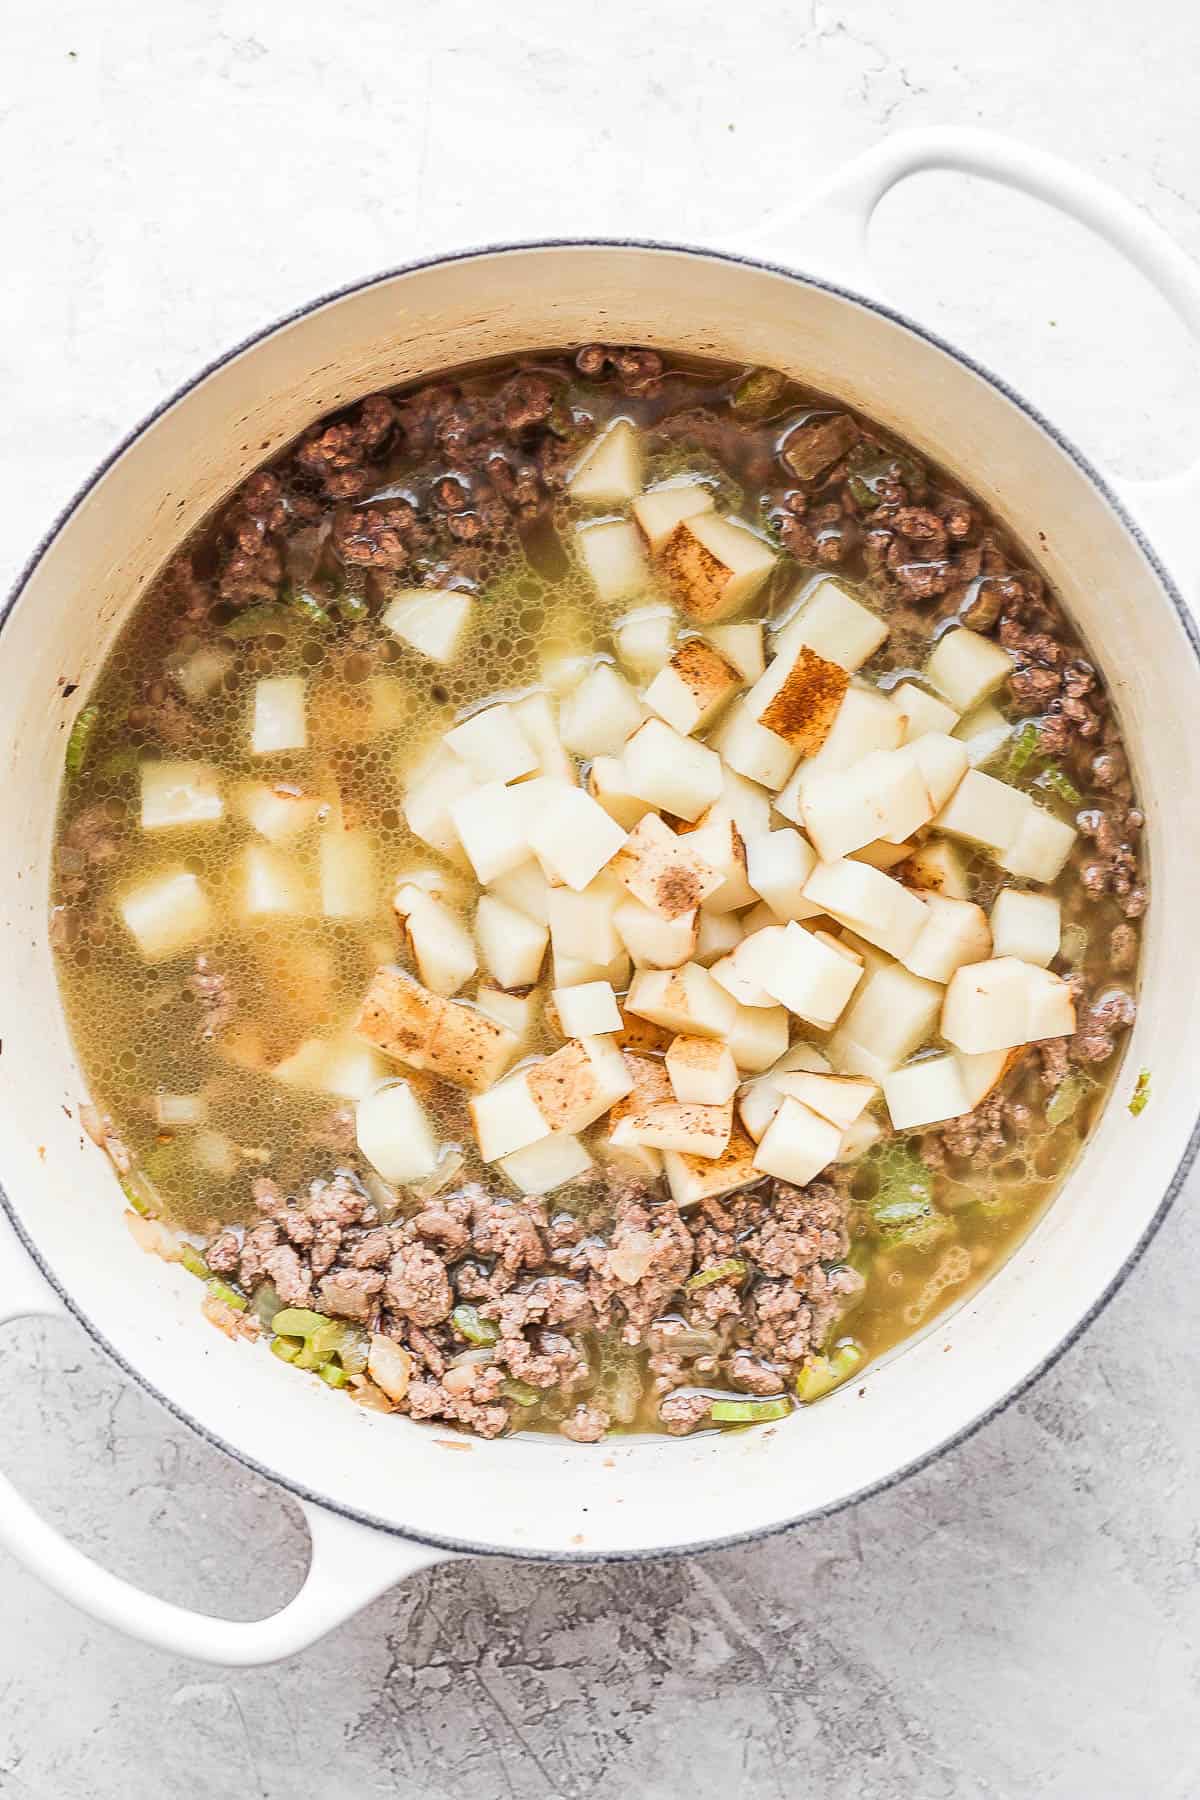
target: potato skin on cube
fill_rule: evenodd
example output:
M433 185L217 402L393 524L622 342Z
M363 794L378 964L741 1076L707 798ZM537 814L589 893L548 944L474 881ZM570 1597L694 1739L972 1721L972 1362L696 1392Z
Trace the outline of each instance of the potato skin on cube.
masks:
M771 572L777 559L774 550L744 525L736 524L714 513L704 512L681 521L658 551L656 561L661 576L685 610L696 622L718 622L753 597Z
M662 1152L662 1161L672 1197L681 1211L707 1198L716 1198L761 1181L761 1174L754 1164L755 1144L736 1122L732 1126L728 1145L719 1157L712 1159L700 1158L677 1152Z
M680 837L656 815L648 812L638 823L612 861L611 872L635 899L668 921L693 911L722 885L723 873L696 853L690 837Z
M828 737L849 685L849 673L839 665L820 656L807 645L802 645L781 686L759 716L759 724L776 734L804 757L816 755Z
M363 1002L355 1027L357 1034L389 1056L478 1093L494 1083L515 1054L519 1041L517 1035L483 1012L432 993L401 970L387 964L378 969Z

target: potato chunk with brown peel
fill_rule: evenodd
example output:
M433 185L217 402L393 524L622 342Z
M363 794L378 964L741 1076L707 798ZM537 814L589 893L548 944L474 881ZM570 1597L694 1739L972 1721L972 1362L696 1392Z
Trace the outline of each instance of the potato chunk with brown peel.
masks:
M684 520L713 511L713 491L695 479L650 489L633 501L632 510L635 520L652 551L660 550Z
M717 1105L682 1104L673 1100L629 1113L612 1129L612 1141L615 1148L632 1145L704 1158L710 1160L721 1155L728 1146L732 1128L732 1101Z
M744 684L739 671L719 650L703 639L697 637L683 640L676 648L667 664L656 674L645 693L646 704L676 730L686 736L706 728L726 702Z
M690 617L700 622L718 622L753 597L773 570L776 559L775 550L746 526L707 511L682 520L656 554L659 573Z
M797 1069L793 1071L773 1072L770 1078L772 1084L779 1093L802 1102L821 1117L844 1131L854 1124L878 1091L877 1084L869 1079L841 1076L822 1071Z
M726 1038L738 1011L735 1002L713 979L709 971L692 962L671 971L639 971L635 976L624 1009L676 1033L716 1038Z
M736 1122L732 1127L728 1145L719 1157L708 1159L670 1151L662 1153L663 1166L674 1201L681 1210L706 1199L716 1198L757 1182L762 1178L754 1163L755 1145Z
M612 861L611 872L638 902L669 921L694 910L723 884L724 873L703 859L693 847L691 837L679 837L656 814L645 814Z
M519 1043L517 1035L475 1008L432 993L398 968L385 966L378 969L363 1002L355 1028L357 1034L389 1056L419 1070L426 1070L478 1094L495 1082L514 1055Z
M586 1128L631 1090L633 1084L619 1049L605 1036L572 1040L548 1058L524 1071L533 1100L551 1131L576 1133Z
M759 724L779 736L803 757L814 756L825 743L849 686L849 672L805 645L799 647L795 660L779 688L758 716Z
M652 1147L626 1142L614 1144L614 1135L622 1120L630 1115L673 1100L673 1095L665 1065L660 1059L627 1049L622 1050L623 1061L632 1084L628 1093L612 1105L601 1129L600 1142L606 1154L616 1154L619 1160L630 1163L656 1178L661 1172L663 1162L658 1151ZM632 1020L634 1025L641 1025L642 1021ZM654 1027L646 1026L646 1030L655 1031Z
M716 1040L678 1035L667 1050L666 1067L675 1099L685 1105L722 1106L731 1099L738 1084L738 1072L731 1052L726 1044Z

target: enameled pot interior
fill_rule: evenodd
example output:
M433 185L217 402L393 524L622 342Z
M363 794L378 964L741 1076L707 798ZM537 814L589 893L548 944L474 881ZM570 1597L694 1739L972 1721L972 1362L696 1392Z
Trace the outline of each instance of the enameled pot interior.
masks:
M983 1417L1073 1335L1136 1252L1190 1150L1200 1038L1197 961L1188 954L1200 893L1195 837L1171 817L1178 797L1200 792L1200 675L1178 604L1092 475L1032 414L963 360L886 313L802 277L692 251L598 244L486 252L402 272L315 307L215 367L134 438L60 525L19 590L0 635L0 829L8 853L0 880L0 1179L14 1218L82 1317L137 1377L232 1452L309 1496L434 1542L551 1555L619 1554L724 1540L814 1514L893 1477ZM969 1302L848 1390L770 1430L682 1441L618 1440L591 1447L519 1438L486 1444L366 1412L245 1345L229 1343L201 1319L195 1282L137 1252L121 1225L117 1185L73 1116L84 1088L64 1028L45 930L49 843L66 731L82 697L62 698L66 683L86 691L120 622L179 539L246 473L318 415L363 394L472 359L600 338L771 364L862 409L956 471L1017 533L1060 589L1111 683L1146 806L1152 885L1140 1013L1114 1100L1058 1202L1001 1272ZM1137 1066L1153 1070L1153 1105L1137 1120L1122 1104Z

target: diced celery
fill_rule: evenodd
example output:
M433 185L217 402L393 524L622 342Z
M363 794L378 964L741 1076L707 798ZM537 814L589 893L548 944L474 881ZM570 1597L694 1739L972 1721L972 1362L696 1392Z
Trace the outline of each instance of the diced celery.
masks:
M270 1347L271 1353L284 1362L293 1363L303 1347L302 1340L293 1337L277 1336L271 1340Z
M192 1244L184 1240L179 1244L179 1260L186 1271L201 1280L211 1280L212 1272L203 1256Z
M327 1362L319 1367L317 1372L322 1380L332 1388L342 1388L348 1384L350 1377L344 1369L333 1363Z
M852 1340L847 1340L840 1344L828 1355L817 1355L809 1358L796 1376L795 1391L798 1398L803 1404L810 1404L821 1398L851 1376L861 1365L864 1359L863 1348Z
M1146 1068L1142 1068L1138 1075L1133 1094L1128 1104L1128 1111L1135 1117L1139 1116L1145 1109L1151 1099L1151 1078L1150 1071Z
M500 1391L503 1396L512 1400L518 1405L527 1408L536 1405L543 1397L541 1393L526 1382L514 1377L506 1377L502 1384Z
M213 1278L208 1281L207 1290L210 1297L240 1312L245 1311L248 1304L246 1297L218 1278Z
M1042 790L1051 792L1069 805L1078 806L1081 802L1082 796L1065 772L1056 763L1049 763L1035 779L1034 785Z
M331 1322L326 1316L307 1309L287 1308L277 1313L270 1321L271 1329L277 1334L308 1338L315 1331Z
M482 1317L473 1305L461 1304L455 1307L451 1315L451 1321L458 1334L474 1345L482 1347L494 1345L499 1339L499 1327L493 1322Z
M707 1268L692 1275L684 1284L685 1291L691 1293L721 1281L735 1279L740 1280L746 1275L746 1264L740 1260L732 1257L723 1259Z
M771 1399L719 1400L712 1402L710 1417L717 1423L762 1423L786 1417L791 1409L789 1399L782 1397Z
M100 720L100 708L95 704L83 708L75 718L67 743L65 755L65 765L67 776L77 777L85 767L93 739Z
M752 369L738 381L731 395L731 407L735 414L748 419L763 419L780 397L786 385L786 377L779 371L762 367Z

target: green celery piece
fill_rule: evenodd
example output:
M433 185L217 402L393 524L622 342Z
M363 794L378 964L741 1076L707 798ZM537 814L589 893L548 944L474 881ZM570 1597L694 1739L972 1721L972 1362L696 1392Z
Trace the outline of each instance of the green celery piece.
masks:
M543 1397L540 1391L520 1379L508 1376L502 1383L500 1391L503 1396L512 1400L518 1405L528 1408L537 1405Z
M245 609L223 627L223 635L238 641L274 633L286 635L291 631L296 621L296 612L280 601L265 601Z
M1060 767L1054 763L1048 763L1035 780L1034 785L1043 790L1053 793L1069 805L1077 806L1081 803L1082 797L1079 791Z
M314 596L306 591L298 590L291 594L288 602L292 608L306 618L312 624L327 627L333 622L329 613Z
M213 1278L208 1281L207 1288L208 1294L213 1298L240 1312L246 1310L248 1303L246 1297L218 1278Z
M797 1396L803 1404L810 1404L821 1398L854 1373L861 1365L864 1359L862 1347L852 1340L847 1340L835 1348L831 1354L810 1357L797 1375L795 1389Z
M319 1367L317 1372L323 1381L332 1388L341 1388L347 1385L350 1378L344 1369L333 1363L325 1363Z
M473 1305L461 1304L455 1307L451 1315L451 1321L457 1332L471 1344L480 1347L490 1347L498 1342L500 1334L498 1325L481 1317L477 1309Z
M75 718L67 742L65 754L65 768L68 777L76 777L82 773L87 761L93 738L100 721L100 707L93 704L83 708Z
M1013 775L1022 773L1036 751L1038 739L1038 727L1034 721L1028 719L1010 739L1008 766L1008 774Z
M199 1279L207 1281L212 1279L212 1272L204 1258L196 1248L185 1240L179 1245L180 1253L179 1260L186 1271Z
M734 413L746 419L762 419L778 401L786 386L786 378L780 371L759 367L751 370L738 381L731 394L731 407Z
M710 1417L717 1423L762 1423L786 1417L792 1409L787 1398L781 1397L774 1399L718 1400L712 1403Z
M270 1343L271 1353L281 1360L288 1363L293 1363L303 1347L302 1340L295 1338L283 1336L275 1336Z
M142 1217L156 1217L155 1210L136 1182L141 1179L132 1174L119 1178L119 1184L131 1208Z
M1067 1073L1046 1104L1046 1122L1053 1127L1063 1124L1074 1115L1083 1096L1086 1085L1077 1073Z
M1142 1068L1138 1075L1133 1094L1128 1104L1128 1109L1131 1115L1138 1117L1145 1109L1151 1099L1151 1078L1150 1071L1146 1068Z
M342 619L351 623L361 622L369 616L369 608L365 600L356 595L345 593L334 602L334 608Z
M690 1293L698 1291L720 1281L743 1278L746 1273L746 1264L737 1258L726 1258L692 1275L684 1284L685 1291Z
M278 1335L296 1336L306 1339L319 1329L333 1323L326 1316L307 1309L286 1308L276 1314L270 1321L271 1329Z

